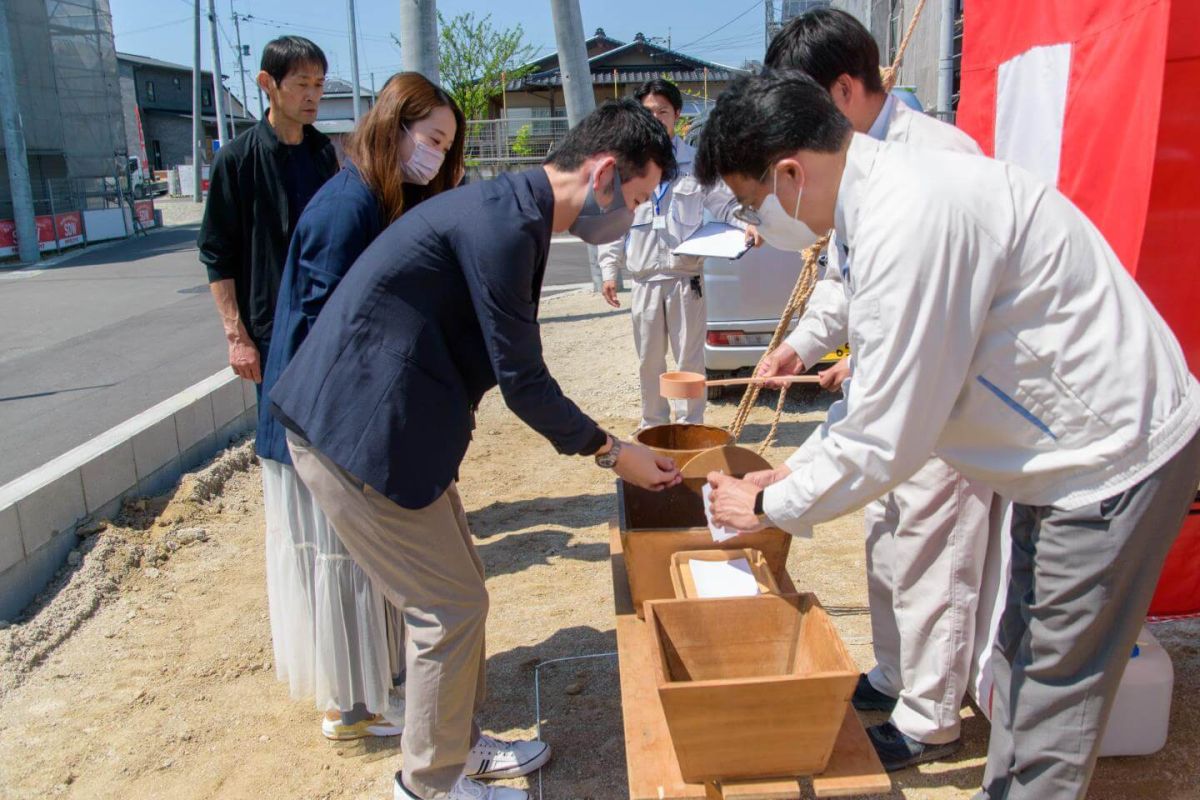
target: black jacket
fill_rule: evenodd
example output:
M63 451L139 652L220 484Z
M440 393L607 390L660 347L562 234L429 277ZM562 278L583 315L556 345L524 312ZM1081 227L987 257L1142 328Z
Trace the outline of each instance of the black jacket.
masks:
M406 509L424 508L438 498L454 479L471 439L474 411L485 392L498 384L508 407L564 454L592 454L605 443L605 433L560 390L543 359L537 308L550 244L554 197L545 171L539 167L438 194L405 213L366 248L333 292L292 361L269 393L273 414L333 462Z
M270 124L264 119L218 151L211 172L209 194L198 238L199 258L207 267L209 282L234 279L240 316L251 338L260 349L270 342L275 306L291 234L287 196L283 175L287 149L279 140ZM322 178L326 181L338 171L337 156L330 140L311 126L304 126L304 143L310 148Z

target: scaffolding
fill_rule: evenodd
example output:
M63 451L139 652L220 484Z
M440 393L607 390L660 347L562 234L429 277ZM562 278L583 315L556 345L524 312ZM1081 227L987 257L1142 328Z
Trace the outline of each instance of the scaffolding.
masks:
M57 91L58 109L62 127L67 174L74 181L92 183L100 181L121 186L122 195L128 190L126 138L111 13L108 0L45 0L50 43L50 53Z

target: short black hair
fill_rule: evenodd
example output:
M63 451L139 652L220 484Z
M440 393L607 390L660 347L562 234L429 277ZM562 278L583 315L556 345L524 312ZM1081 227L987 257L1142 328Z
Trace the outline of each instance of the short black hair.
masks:
M260 65L260 69L270 75L278 86L288 74L306 64L320 65L322 72L328 72L328 63L325 55L319 46L307 38L289 35L277 38L269 42L264 48Z
M611 153L615 155L621 175L625 177L643 175L648 162L653 161L661 168L664 180L670 180L675 176L676 164L672 140L664 127L647 109L631 98L627 97L618 100L607 100L572 128L546 158L544 163L565 171L573 171L579 168L587 158L600 153Z
M739 78L719 96L716 106L706 121L701 134L696 161L696 176L706 186L712 186L724 175L736 174L758 179L780 158L800 150L830 153L838 151L852 133L850 122L835 106L829 93L805 73L798 70L767 70L761 74Z
M803 70L826 90L830 90L837 78L844 74L860 80L869 92L883 93L878 45L867 29L852 15L839 9L829 8L818 8L794 17L772 40L765 56L765 66L772 69L788 68Z
M682 96L677 86L673 83L662 78L655 78L645 82L635 91L634 96L639 103L652 94L658 95L668 100L677 113L681 111L683 106Z

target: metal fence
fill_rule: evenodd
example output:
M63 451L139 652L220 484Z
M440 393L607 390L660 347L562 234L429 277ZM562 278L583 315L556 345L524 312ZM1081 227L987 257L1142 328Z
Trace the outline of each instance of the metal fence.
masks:
M568 121L566 117L541 117L526 119L502 119L472 120L467 123L467 135L465 143L465 155L468 166L479 167L491 167L540 163L551 149L564 137L568 130Z

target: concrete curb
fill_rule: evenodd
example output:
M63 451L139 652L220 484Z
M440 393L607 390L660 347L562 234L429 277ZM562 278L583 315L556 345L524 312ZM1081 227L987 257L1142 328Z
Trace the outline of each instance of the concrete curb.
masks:
M74 527L87 516L96 519L114 516L126 496L159 494L173 485L184 472L193 469L257 423L257 404L254 385L237 377L228 367L0 488L0 618L13 619L50 580L79 540Z

